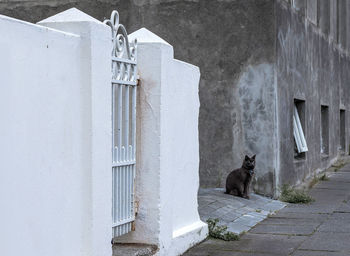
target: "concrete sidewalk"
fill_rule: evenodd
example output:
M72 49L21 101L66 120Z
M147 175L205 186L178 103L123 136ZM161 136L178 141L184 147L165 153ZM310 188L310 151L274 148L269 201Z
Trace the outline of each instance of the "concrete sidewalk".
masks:
M188 251L184 256L265 256L269 255L274 256L278 255L281 256L287 255L300 256L341 256L350 255L350 163L336 172L328 173L329 180L325 181L321 181L310 190L310 194L316 201L307 205L296 205L290 204L275 215L268 218L263 221L241 237L240 241L225 242L221 240L209 239Z
M287 205L282 202L261 196L254 194L250 194L250 200L230 195L224 193L225 190L220 188L201 188L198 194L199 212L201 220L205 222L210 218L213 219L219 218L219 225L223 225L227 226L227 230L236 234L240 234L249 230L263 220L267 218L267 216L273 214Z

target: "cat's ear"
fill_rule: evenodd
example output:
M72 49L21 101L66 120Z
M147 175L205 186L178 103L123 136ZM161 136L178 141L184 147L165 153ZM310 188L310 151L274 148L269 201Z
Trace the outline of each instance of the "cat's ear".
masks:
M246 154L245 156L245 160L249 160L249 158Z
M252 159L255 160L256 155L254 155L253 154Z

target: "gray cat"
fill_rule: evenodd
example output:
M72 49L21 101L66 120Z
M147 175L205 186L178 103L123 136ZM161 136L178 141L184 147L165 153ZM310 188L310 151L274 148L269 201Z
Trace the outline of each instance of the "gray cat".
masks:
M226 194L230 194L235 196L239 196L244 198L249 199L249 187L252 180L253 174L254 176L255 160L255 155L251 157L251 158L246 155L245 157L241 168L234 170L227 176L226 183Z

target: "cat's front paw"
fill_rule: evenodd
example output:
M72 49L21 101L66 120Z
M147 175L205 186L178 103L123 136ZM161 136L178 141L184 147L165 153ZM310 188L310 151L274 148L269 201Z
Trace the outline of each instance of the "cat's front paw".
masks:
M245 195L242 197L249 200L251 198L247 195Z

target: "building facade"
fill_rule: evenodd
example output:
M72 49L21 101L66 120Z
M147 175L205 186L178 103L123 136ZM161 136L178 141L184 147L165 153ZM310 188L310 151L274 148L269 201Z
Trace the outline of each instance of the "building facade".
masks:
M144 26L159 35L174 46L176 57L200 67L201 75L199 94L201 104L199 118L200 184L204 187L223 187L228 172L240 166L245 154L257 154L256 173L254 188L256 192L269 196L276 196L282 184L296 185L302 183L317 172L327 167L341 155L349 152L349 75L350 23L350 2L343 0L231 0L224 1L148 0L117 1L107 0L92 1L84 0L69 1L45 0L27 1L9 1L0 3L0 13L33 22L40 20L71 7L76 7L100 20L108 16L111 9L118 9L125 20L125 24L130 33ZM304 147L295 142L295 137L304 139ZM299 135L294 135L295 127L302 131Z

